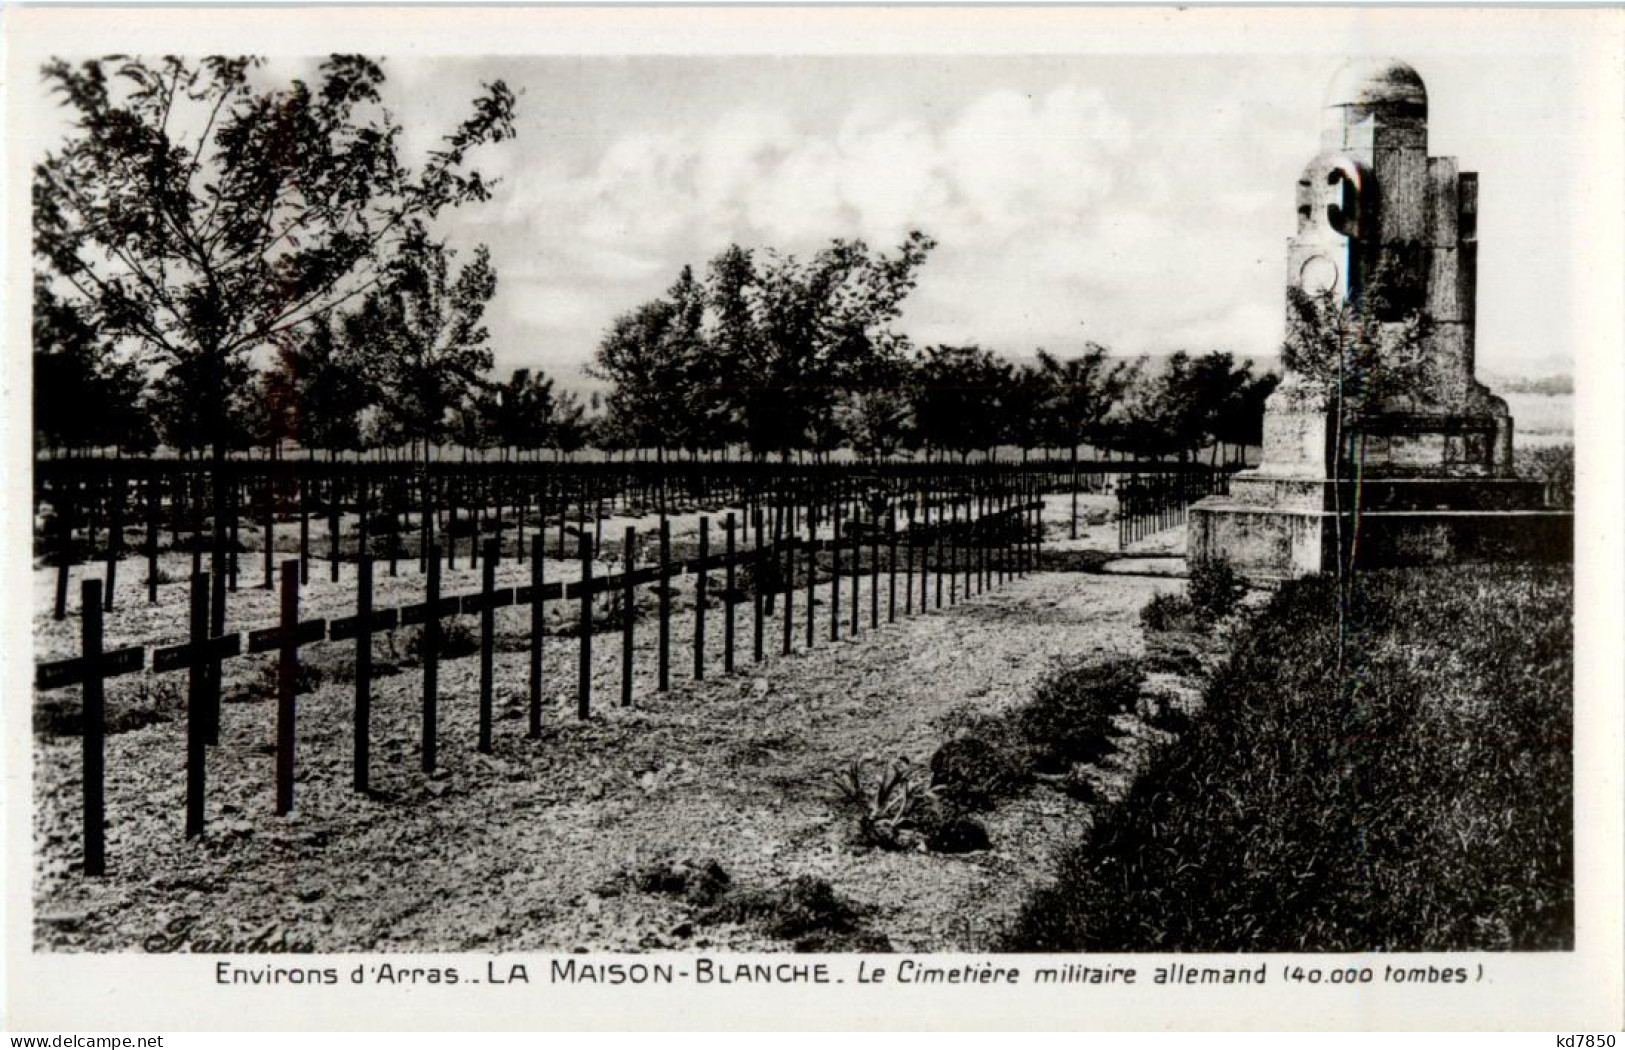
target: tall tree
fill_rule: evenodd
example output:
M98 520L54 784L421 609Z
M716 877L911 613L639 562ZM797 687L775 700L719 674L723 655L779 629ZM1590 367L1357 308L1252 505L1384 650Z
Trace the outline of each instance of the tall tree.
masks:
M491 186L469 165L475 147L512 136L513 93L500 81L487 85L471 116L446 136L419 171L409 170L397 155L401 126L382 106L383 68L363 56L336 55L319 62L314 79L276 88L259 86L259 58L214 56L193 60L172 56L153 61L118 56L76 64L54 59L42 72L74 119L69 138L35 167L33 186L34 252L44 269L69 292L99 330L133 340L198 398L202 425L222 445L228 422L220 392L239 358L375 287L387 259L414 227L450 207L488 198Z
M513 370L509 382L496 387L496 429L503 448L521 451L532 451L546 446L555 411L554 381L539 371L535 372L527 368Z
M1133 371L1126 362L1112 360L1106 347L1090 342L1082 354L1063 360L1042 349L1038 350L1039 366L1047 382L1049 398L1043 413L1047 441L1057 447L1068 447L1075 463L1081 443L1100 444L1110 415L1123 396Z
M145 378L137 363L118 353L112 342L98 334L75 305L55 295L47 282L36 276L34 283L33 337L33 422L37 446L51 449L114 446L125 452L151 452L157 439L148 410Z
M454 252L432 239L419 227L390 265L386 282L368 294L363 306L349 320L351 342L371 347L365 362L367 378L377 390L383 410L427 459L432 446L448 437L455 410L480 391L494 362L482 316L496 289L497 276L484 246L478 246L471 261L453 273Z
M1000 428L999 441L1018 447L1025 462L1030 450L1047 444L1054 429L1045 417L1054 395L1041 365L1024 364L1007 366L997 396L997 406Z
M929 449L954 451L966 460L971 451L990 448L998 443L1003 432L999 396L1008 380L1008 365L991 352L976 346L933 346L923 351L916 364L911 392L914 419L921 439Z
M653 447L663 454L668 449L699 450L726 440L728 410L716 355L711 352L704 329L705 296L690 267L685 267L668 293L616 318L596 350L589 374L613 384L605 403L610 427L628 447Z
M362 336L356 325L338 311L297 330L280 344L276 368L285 373L293 392L293 435L306 450L323 449L336 459L338 452L363 447L362 414L378 403L378 392L364 365L367 347L350 341Z
M834 411L844 392L884 386L893 368L906 354L909 342L893 327L935 241L916 231L891 255L872 252L864 242L837 240L807 260L768 251L761 260L736 246L721 254L710 267L709 289L715 327L713 345L748 446L757 454L776 453L785 458L820 435L825 446L835 432Z
M571 455L587 446L603 417L595 415L602 405L596 392L586 403L574 392L566 390L558 396L550 429L549 442L561 458Z

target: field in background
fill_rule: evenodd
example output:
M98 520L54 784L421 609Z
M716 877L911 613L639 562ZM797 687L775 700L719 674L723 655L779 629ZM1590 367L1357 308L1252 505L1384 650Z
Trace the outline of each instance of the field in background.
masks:
M1573 443L1575 430L1574 409L1574 396L1570 394L1499 393L1508 403L1514 421L1515 445L1522 447L1542 447Z

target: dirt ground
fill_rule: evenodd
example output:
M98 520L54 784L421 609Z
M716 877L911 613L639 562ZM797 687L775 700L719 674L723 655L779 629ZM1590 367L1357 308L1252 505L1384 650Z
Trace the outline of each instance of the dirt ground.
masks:
M208 830L200 842L182 837L185 721L171 698L164 719L107 738L109 876L79 876L79 739L69 736L35 736L36 947L46 950L187 950L280 944L316 950L498 950L783 949L790 945L749 924L699 923L695 904L639 891L625 876L658 860L718 863L739 890L773 890L802 875L821 878L859 908L864 929L898 950L969 950L986 945L1032 886L1048 877L1050 856L1088 819L1090 807L1042 783L984 816L992 848L960 855L869 850L856 842L854 820L835 806L831 774L857 759L876 766L901 757L921 766L968 713L991 713L1022 702L1055 656L1140 651L1138 612L1152 594L1180 584L1148 576L1039 573L942 609L888 623L884 576L878 630L871 629L867 580L860 594L862 632L850 639L850 592L843 588L839 643L830 643L827 592L815 609L815 647L806 650L805 588L795 596L794 655L780 657L781 620L768 621L765 662L751 664L748 604L738 607L738 674L722 676L722 614L708 616L707 680L692 681L692 602L680 596L672 627L672 690L656 692L654 626L646 616L636 624L635 707L619 708L620 633L594 636L594 717L575 718L578 639L563 633L546 638L544 734L525 738L525 613L512 609L497 616L495 754L476 753L477 657L441 664L439 770L430 778L419 772L421 670L408 665L374 683L372 794L350 789L353 645L331 642L306 651L326 680L299 700L295 814L273 815L274 701L250 687L274 657L230 661L220 743L209 755ZM132 590L108 622L116 643L179 641L173 601L153 611ZM50 593L50 570L37 576L37 645L70 653L73 619L55 625L38 599ZM326 563L314 565L305 616L349 613L349 587L324 588ZM233 617L254 624L274 622L274 594L247 586L234 597ZM404 567L399 581L380 576L379 605L420 598L417 574ZM150 698L128 680L109 691L109 709ZM1055 536L1066 506L1050 499L1045 518ZM380 641L377 659L401 663L399 649ZM561 562L547 566L552 580L575 575Z

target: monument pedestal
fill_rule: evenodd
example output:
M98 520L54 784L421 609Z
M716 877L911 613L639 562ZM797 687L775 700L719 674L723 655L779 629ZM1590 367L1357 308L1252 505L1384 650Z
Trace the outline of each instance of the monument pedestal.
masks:
M1364 479L1357 529L1356 566L1366 568L1493 561L1564 562L1572 558L1572 513L1545 508L1541 483L1501 478L1388 478ZM1252 470L1234 478L1229 496L1208 497L1189 508L1187 554L1192 564L1223 556L1241 574L1254 580L1277 580L1337 569L1340 537L1345 550L1355 538L1355 483L1275 476Z

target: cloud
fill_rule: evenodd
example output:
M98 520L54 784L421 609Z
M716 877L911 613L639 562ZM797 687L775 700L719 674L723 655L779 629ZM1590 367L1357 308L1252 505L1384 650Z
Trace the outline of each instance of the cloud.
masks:
M1165 124L1137 126L1098 89L1066 83L1040 95L994 89L942 113L903 112L871 99L817 126L789 106L756 101L725 109L699 125L626 131L575 168L558 163L512 162L499 211L507 233L496 262L524 272L511 320L520 327L544 326L585 355L613 316L662 291L685 262L700 266L730 241L806 254L835 237L858 237L887 248L916 228L931 233L942 246L927 263L904 320L918 340L976 341L1015 353L1111 338L1131 353L1177 339L1199 349L1227 341L1246 351L1269 339L1264 318L1280 300L1273 270L1267 283L1249 270L1256 258L1278 252L1279 236L1257 234L1271 207L1288 207L1290 185L1272 191L1245 176L1257 133L1237 114L1201 113ZM1257 295L1262 286L1266 306L1242 309L1237 294Z

